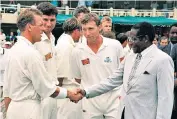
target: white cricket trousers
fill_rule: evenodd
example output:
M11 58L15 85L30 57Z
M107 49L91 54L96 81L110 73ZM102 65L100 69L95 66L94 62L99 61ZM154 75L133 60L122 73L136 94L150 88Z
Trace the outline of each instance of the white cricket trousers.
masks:
M27 100L16 102L12 100L9 105L7 112L6 118L9 119L41 119L40 116L40 101L36 100Z
M57 119L57 111L58 113L57 104L57 99L49 97L46 98L41 101L41 115L42 119Z
M120 113L118 113L120 101L119 98L119 90L114 90L109 92L93 98L89 99L84 98L82 101L83 117L83 119L119 119L119 115L118 114Z
M74 103L72 102L68 99L58 99L57 102L58 108L58 112L57 119L83 119L82 112L81 104L80 102L78 103ZM80 86L73 84L71 84L67 85L65 84L61 87L66 88L70 90L74 89L78 87L80 87Z

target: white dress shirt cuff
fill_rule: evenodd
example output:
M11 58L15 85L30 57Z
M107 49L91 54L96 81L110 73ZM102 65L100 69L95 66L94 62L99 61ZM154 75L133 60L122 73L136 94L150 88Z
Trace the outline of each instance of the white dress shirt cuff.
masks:
M54 98L58 99L63 99L67 97L67 89L60 87L59 86L60 91L57 97Z

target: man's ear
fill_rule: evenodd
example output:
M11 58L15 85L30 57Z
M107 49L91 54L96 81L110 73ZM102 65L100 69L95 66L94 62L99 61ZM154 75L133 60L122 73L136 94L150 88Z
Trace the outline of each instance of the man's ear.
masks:
M32 30L31 24L28 23L26 26L26 28L29 29L27 30L31 32Z
M145 35L145 42L151 41L149 39L149 36L147 35Z

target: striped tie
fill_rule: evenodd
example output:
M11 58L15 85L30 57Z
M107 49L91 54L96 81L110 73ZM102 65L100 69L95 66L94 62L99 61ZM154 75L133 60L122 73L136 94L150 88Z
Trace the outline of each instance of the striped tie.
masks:
M135 61L135 62L132 68L131 72L129 76L128 84L128 86L131 80L132 80L134 76L136 71L141 59L142 55L139 53L138 53L136 58Z

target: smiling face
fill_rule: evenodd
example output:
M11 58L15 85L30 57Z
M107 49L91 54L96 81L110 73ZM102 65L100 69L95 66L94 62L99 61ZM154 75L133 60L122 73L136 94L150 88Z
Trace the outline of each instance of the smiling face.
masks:
M55 28L56 22L56 16L54 15L48 15L50 16L46 15L44 15L42 16L43 20L43 26L44 28L43 29L46 34L47 34L51 33L54 28Z

